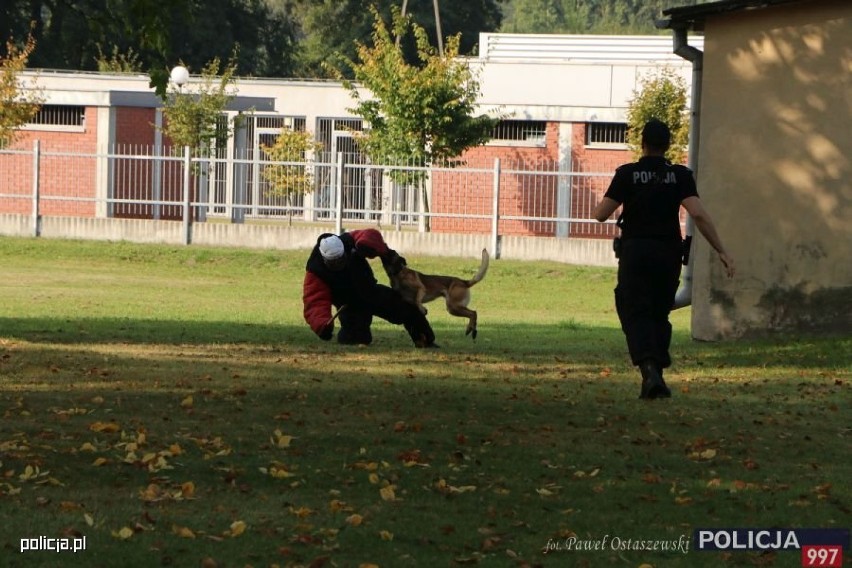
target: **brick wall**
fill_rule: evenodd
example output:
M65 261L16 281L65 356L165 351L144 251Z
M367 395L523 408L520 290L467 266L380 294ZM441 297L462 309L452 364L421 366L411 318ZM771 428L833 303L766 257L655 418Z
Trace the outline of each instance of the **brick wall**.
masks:
M550 218L557 215L557 200L560 187L558 152L559 123L551 122L546 125L545 146L487 145L471 149L463 155L466 172L435 171L432 181L432 211L431 230L438 232L491 233L491 224L494 160L501 160L500 207L501 216L532 216ZM40 140L42 153L40 173L42 196L92 198L95 192L97 163L95 158L51 156L52 151L93 155L97 150L97 108L86 108L83 132L23 131L15 148L30 149L35 139ZM575 175L570 179L571 217L586 218L605 192L615 168L632 160L629 150L586 147L586 126L583 122L571 124L571 171L596 175ZM155 108L116 107L115 112L117 150L130 155L149 151L155 140ZM6 156L0 162L1 193L22 196L0 200L0 212L26 214L32 211L32 156ZM116 160L113 170L113 196L119 199L153 199L155 167L151 159ZM558 227L551 221L521 220L501 218L499 231L503 235L554 236ZM161 162L162 178L160 200L182 202L182 166L175 162ZM41 214L48 215L95 216L95 203L46 199L41 204ZM594 223L570 223L569 236L610 238L617 233L613 225ZM114 204L113 215L126 218L153 218L153 205ZM182 216L181 206L163 206L160 211L161 218L176 219Z
M94 217L95 207L93 202L63 200L62 197L89 198L94 197L96 165L94 158L82 159L78 157L53 155L58 153L75 154L94 154L97 150L97 107L86 107L82 132L67 130L22 130L12 148L31 151L35 140L39 140L41 153L39 172L40 192L41 196L40 211L41 215L66 215L84 217ZM27 195L22 199L0 199L0 213L32 213L32 179L33 161L31 155L11 156L6 154L3 158L0 173L3 180L3 193Z
M126 158L116 160L113 173L113 195L118 199L152 200L156 197L160 200L183 203L183 167L180 161ZM116 146L118 154L150 156L156 141L156 108L117 107L116 112ZM120 218L153 219L155 215L155 206L151 204L125 203L115 203L113 207L113 216ZM183 209L181 205L162 205L157 210L160 219L173 220L182 219ZM168 138L163 136L163 151L165 155L182 154L181 150L173 146ZM195 192L194 176L191 176L190 181ZM159 189L159 195L155 197L155 184ZM159 170L159 180L155 179Z
M149 155L155 142L155 108L116 107L115 112L115 153L131 155L138 154ZM150 199L152 195L154 169L154 162L150 160L117 159L113 169L113 195L118 199ZM120 218L153 218L153 206L127 203L116 203L113 208L113 216Z
M116 107L115 112L115 141L117 145L139 145L150 148L155 142L155 109L151 108L125 107Z
M603 176L578 176L574 178L572 186L572 211L583 212L588 215L600 200L608 187L615 170L618 166L633 160L631 152L626 149L600 148L586 146L586 123L573 123L572 128L572 171L589 174L607 174ZM614 226L596 223L576 223L571 226L570 235L576 237L596 238L594 237L609 238L616 236L618 231Z
M557 196L559 180L558 145L559 123L551 122L546 125L545 147L534 147L490 145L474 148L463 155L467 168L481 168L483 172L462 176L436 171L433 180L433 195L432 212L438 214L455 211L471 215L491 216L492 211L493 165L496 158L501 160L500 196L499 209L502 216L554 217L557 213ZM604 175L572 177L570 190L572 216L587 216L603 194L616 167L631 160L629 151L621 149L601 149L585 147L585 123L574 123L572 127L571 162L573 171ZM526 235L553 236L557 230L554 222L500 219L500 233L508 235ZM491 231L491 219L437 218L432 219L432 231L487 233ZM610 237L615 233L611 227L597 224L575 223L570 226L570 236L597 237Z

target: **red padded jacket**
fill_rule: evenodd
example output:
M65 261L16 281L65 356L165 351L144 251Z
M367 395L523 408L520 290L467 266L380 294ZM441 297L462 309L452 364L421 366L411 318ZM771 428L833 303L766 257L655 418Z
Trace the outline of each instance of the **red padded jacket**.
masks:
M306 265L306 272L303 285L303 317L313 331L320 336L325 331L332 316L332 305L337 307L352 302L357 302L359 294L365 293L377 283L372 270L366 259L385 256L390 250L380 232L375 229L363 229L342 233L340 237L344 244L345 254L350 258L344 270L334 272L327 269L319 251L319 241L332 234L326 233L319 236Z

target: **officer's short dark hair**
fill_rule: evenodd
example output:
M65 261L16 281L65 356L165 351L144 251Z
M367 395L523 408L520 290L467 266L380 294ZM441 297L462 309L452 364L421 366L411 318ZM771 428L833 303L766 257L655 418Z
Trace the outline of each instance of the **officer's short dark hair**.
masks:
M667 124L655 118L648 121L645 125L642 131L641 138L643 144L651 148L659 150L667 150L670 144L671 134Z

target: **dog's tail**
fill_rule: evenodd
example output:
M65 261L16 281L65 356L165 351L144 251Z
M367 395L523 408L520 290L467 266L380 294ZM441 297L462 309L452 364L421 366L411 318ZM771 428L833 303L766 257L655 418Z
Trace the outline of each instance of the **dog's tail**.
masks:
M482 251L482 260L479 268L477 272L472 279L468 280L467 283L468 287L470 287L482 280L485 276L489 266L489 255L487 249L484 248Z

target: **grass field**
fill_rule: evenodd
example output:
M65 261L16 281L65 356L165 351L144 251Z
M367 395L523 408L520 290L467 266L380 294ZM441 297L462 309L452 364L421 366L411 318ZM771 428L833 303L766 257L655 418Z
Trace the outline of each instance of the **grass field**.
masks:
M306 253L0 238L4 282L0 292L0 559L2 566L178 566L182 567L359 566L801 566L799 552L693 552L692 530L709 527L850 528L850 396L851 338L788 337L720 343L692 342L688 333L688 309L673 314L675 363L666 376L675 396L670 400L638 401L639 379L629 364L611 300L615 271L539 262L493 261L486 279L474 289L471 306L480 312L477 342L464 336L465 320L448 316L437 302L428 306L441 350L415 350L402 329L377 320L371 347L344 347L318 340L301 319L301 287ZM425 272L473 275L477 260L409 257L409 264ZM86 545L84 552L21 552L21 540L43 536ZM592 543L607 538L603 551L564 551L571 537ZM633 550L655 542L675 547L679 540L690 552Z

